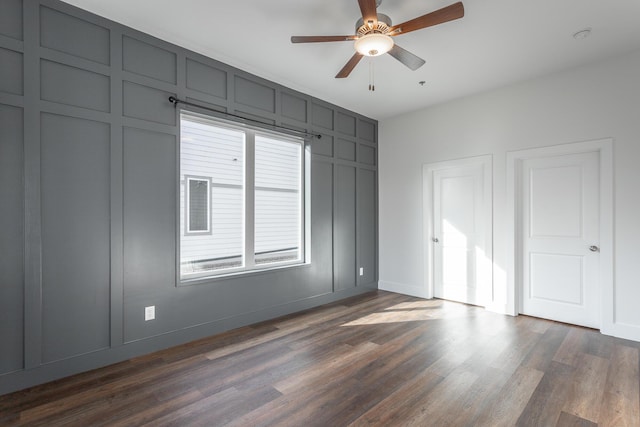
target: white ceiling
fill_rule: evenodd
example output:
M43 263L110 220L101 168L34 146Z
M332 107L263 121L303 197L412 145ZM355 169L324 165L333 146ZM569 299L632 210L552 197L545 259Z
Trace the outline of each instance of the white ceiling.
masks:
M252 73L375 119L387 118L471 94L640 49L640 0L464 0L465 18L396 37L396 43L426 60L426 64L415 72L410 70L387 54L374 59L375 92L368 91L369 77L368 58L363 59L347 79L333 78L354 52L352 42L290 44L290 35L344 35L353 33L360 11L356 0L66 0L66 2ZM387 14L397 24L451 4L456 0L383 0L377 12ZM573 39L572 34L586 27L592 28L591 36L582 40Z

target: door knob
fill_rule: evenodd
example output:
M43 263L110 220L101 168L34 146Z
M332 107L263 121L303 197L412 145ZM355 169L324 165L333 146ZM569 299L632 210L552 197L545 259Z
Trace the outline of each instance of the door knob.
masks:
M432 238L432 240L434 243L438 243L439 242L438 238L434 238L436 237Z
M589 250L593 252L599 252L599 247L594 245L593 245L589 247Z

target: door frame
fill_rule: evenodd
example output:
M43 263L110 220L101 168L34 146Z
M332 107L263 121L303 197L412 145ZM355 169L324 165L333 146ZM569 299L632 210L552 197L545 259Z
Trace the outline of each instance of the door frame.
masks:
M484 290L489 297L486 302L488 307L492 300L491 296L493 292L493 191L492 174L493 158L491 154L478 156L430 163L424 164L422 169L423 181L423 251L424 267L423 272L425 288L425 298L429 299L434 297L434 254L432 240L434 235L433 190L433 172L454 168L468 166L480 166L482 170L484 195L488 198L485 204L485 215L487 219L487 229L485 230L486 254L491 264L492 277L489 285L490 289Z
M600 314L601 312L600 327L601 332L608 335L614 335L615 316L614 303L614 291L613 260L614 256L613 235L614 201L613 170L613 138L603 139L550 146L507 152L507 173L506 177L507 189L506 199L507 203L507 225L509 232L507 254L513 254L507 258L507 313L517 316L521 310L522 298L522 242L520 237L522 228L521 196L519 189L521 184L522 164L524 160L536 158L593 152L599 153L599 174L600 238L599 242L600 254L600 273L599 282L601 299Z

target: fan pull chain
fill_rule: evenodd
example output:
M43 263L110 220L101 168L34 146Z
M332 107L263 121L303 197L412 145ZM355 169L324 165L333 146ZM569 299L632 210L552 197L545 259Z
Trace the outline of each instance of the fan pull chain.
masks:
M374 66L373 61L370 57L369 60L369 91L375 91L374 74Z

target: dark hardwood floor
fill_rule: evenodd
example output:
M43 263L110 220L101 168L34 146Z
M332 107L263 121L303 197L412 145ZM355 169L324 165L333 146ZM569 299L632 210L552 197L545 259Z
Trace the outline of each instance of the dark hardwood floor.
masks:
M148 426L252 426L271 425L294 426L515 426L640 426L640 406L639 343L604 336L592 330L524 316L514 318L487 312L480 308L438 300L424 300L380 291L227 333L0 397L0 425Z

